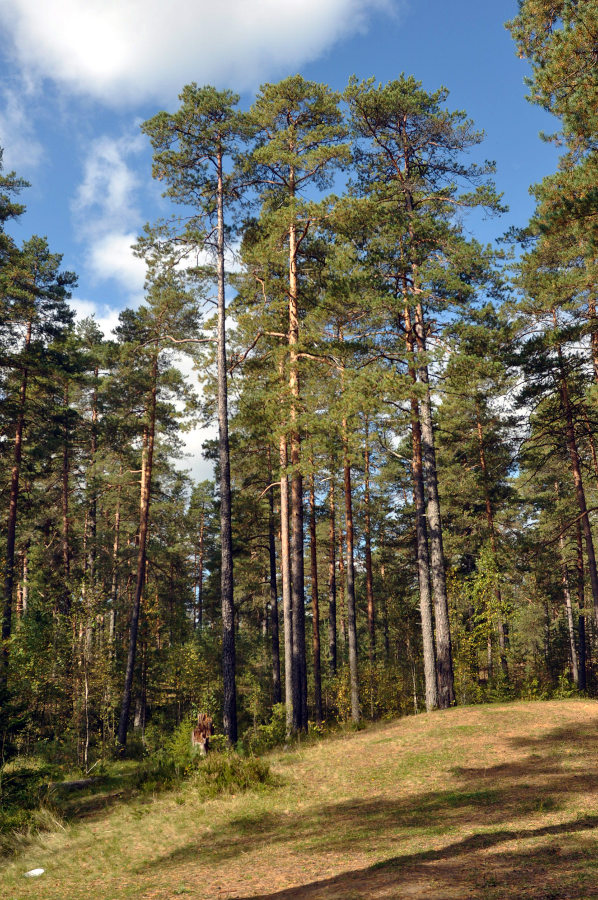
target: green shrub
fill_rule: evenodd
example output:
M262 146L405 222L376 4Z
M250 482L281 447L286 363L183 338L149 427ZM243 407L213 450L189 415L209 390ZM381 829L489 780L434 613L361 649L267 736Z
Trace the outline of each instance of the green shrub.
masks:
M273 706L270 721L265 724L253 726L245 731L240 742L240 749L251 755L259 755L284 744L286 740L286 709L284 704L280 703Z
M209 755L203 759L197 769L196 779L201 795L208 797L214 797L223 794L234 794L257 789L276 784L276 780L273 776L267 763L255 757L243 757L232 753Z

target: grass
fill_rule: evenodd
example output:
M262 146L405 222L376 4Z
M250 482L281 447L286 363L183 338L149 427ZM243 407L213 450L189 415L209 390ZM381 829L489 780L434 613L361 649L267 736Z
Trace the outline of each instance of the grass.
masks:
M183 896L200 898L408 898L542 898L548 900L598 897L598 703L584 699L461 708L399 720L268 757L273 778L265 774L260 789L245 791L242 777L229 788L233 793L216 795L197 778L172 791L128 797L107 808L87 810L84 817L37 837L0 870L0 896L5 900L63 900L134 898L161 900ZM23 873L40 866L46 873L38 879L24 879Z

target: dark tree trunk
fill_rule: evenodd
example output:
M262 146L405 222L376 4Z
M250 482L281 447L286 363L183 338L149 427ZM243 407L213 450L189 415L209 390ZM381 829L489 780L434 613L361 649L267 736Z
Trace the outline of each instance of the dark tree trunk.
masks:
M566 441L569 454L577 501L580 513L580 519L586 542L586 552L592 593L595 621L598 626L598 577L593 538L587 509L580 462L575 433L574 423L562 351L559 344L558 353L560 372L560 392L566 427Z
M312 610L313 638L312 644L313 650L314 696L314 706L316 722L321 724L322 718L321 669L320 648L320 629L317 561L316 526L316 513L314 476L312 471L309 482L310 522L310 550ZM313 467L313 460L310 461Z
M578 518L576 525L576 574L578 605L580 613L579 618L579 687L581 691L586 690L586 654L585 631L585 616L583 611L585 610L585 584L583 554L583 542L581 526Z
M97 386L99 370L96 366L94 372L94 388L92 398L92 409L90 455L90 467L88 475L88 484L90 491L89 516L89 550L86 562L89 581L92 585L95 580L95 571L97 551L97 496L96 463L98 436L98 417Z
M223 152L219 146L217 157L217 259L218 281L218 332L217 353L219 452L220 480L221 585L221 599L223 638L222 653L223 689L223 730L230 746L234 746L237 741L236 662L234 619L234 608L230 462L228 420L225 285L225 251L223 197Z
M205 514L202 508L200 520L197 566L196 603L197 628L201 632L203 628L203 590L204 560L205 550L204 546L205 526Z
M415 395L411 395L412 473L416 526L416 542L421 623L424 664L425 696L426 709L428 712L438 707L438 693L436 663L434 645L434 630L430 581L430 566L426 519L425 496L423 472L421 429L419 404ZM405 307L405 319L410 376L412 383L416 384L416 374L414 362L414 340L409 309Z
M291 581L293 616L293 660L294 672L293 695L293 725L296 730L307 730L308 721L307 700L307 675L305 633L304 547L303 536L303 481L300 469L301 457L301 440L297 426L299 399L299 383L297 345L299 338L298 289L297 274L297 246L296 225L292 223L289 230L289 339L290 361L289 386L291 398L291 428L290 441L292 473L291 478Z
M341 650L342 660L342 664L346 663L347 655L347 626L346 615L345 592L346 585L345 570L345 536L341 526L338 535L338 595L339 599L338 608L338 613L340 621Z
M293 729L293 710L294 682L295 674L293 668L293 626L291 580L289 532L289 501L288 478L286 472L288 463L286 438L281 435L280 442L281 493L280 511L281 525L281 560L284 634L285 680L286 728L289 735Z
M574 684L579 688L579 668L576 643L574 623L567 567L564 552L564 542L562 534L560 540L561 563L563 591L567 620L571 660L571 667Z
M330 674L336 676L337 668L337 633L336 586L336 550L335 517L335 499L334 480L331 475L329 494L329 571L328 594L328 641L329 653L328 657Z
M590 331L591 351L595 382L598 383L598 318L596 312L596 304L594 298L590 298L588 302L588 317L590 325Z
M158 356L158 348L156 347L152 370L148 415L148 422L142 462L140 502L139 542L135 588L130 626L129 644L122 704L117 736L117 741L123 749L126 745L127 733L129 720L139 623L141 598L145 579L147 542L151 493L151 486L156 416Z
M369 424L366 417L365 428L364 469L364 530L365 548L366 590L368 625L370 667L374 666L376 654L375 609L374 598L371 541L370 480Z
M579 648L579 688L581 691L585 691L587 686L586 675L586 666L587 662L586 657L586 643L585 620L585 615L579 615L578 622Z
M268 492L269 507L268 512L268 532L270 601L271 639L272 663L273 704L279 704L282 698L281 689L280 655L279 642L279 624L276 567L275 529L274 510L274 498L273 491L271 487ZM272 483L271 451L268 447L268 464L269 484Z
M351 473L346 435L347 431L347 422L343 419L344 449L344 485L347 557L346 561L347 617L348 645L351 694L351 715L354 722L360 722L358 663L356 620L356 607L354 569L354 534L352 504Z
M12 606L14 586L15 553L16 539L17 511L19 495L19 484L21 465L28 377L28 371L25 367L22 376L13 449L13 460L10 486L5 568L3 613L2 628L2 664L0 674L0 691L6 687L8 671L9 653L9 641L12 631ZM27 352L31 341L32 325L30 320L27 327L25 349Z
M64 421L62 467L62 545L63 583L63 613L68 614L70 607L70 530L69 505L69 480L70 470L69 447L69 403L68 384L65 384L64 393Z
M439 707L447 708L455 703L452 653L441 522L430 391L427 364L424 360L418 367L418 378L424 389L421 398L421 429L423 466L427 492L427 514L428 534L430 542L430 568L434 605L437 673ZM422 307L418 304L416 308L416 332L418 348L423 355L426 351L425 330Z
M114 535L112 555L112 572L111 595L111 603L109 629L109 639L112 646L115 636L117 601L119 597L119 560L120 538L120 509L122 489L122 485L119 480L117 491L117 496L114 525ZM119 470L119 477L122 478L123 468L122 463Z

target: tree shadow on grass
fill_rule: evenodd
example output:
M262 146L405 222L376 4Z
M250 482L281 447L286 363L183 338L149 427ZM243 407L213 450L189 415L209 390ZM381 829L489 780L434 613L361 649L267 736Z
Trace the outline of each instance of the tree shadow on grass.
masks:
M598 897L598 887L596 883L596 841L577 841L575 846L562 847L563 838L590 831L598 826L598 815L559 825L520 831L506 830L474 835L440 849L394 857L370 867L348 871L336 876L273 893L244 895L237 893L230 895L245 900L290 900L302 898L336 898L340 900L421 897L497 900L516 897L525 900L587 900ZM521 840L531 841L532 845L526 850L499 850L501 844Z
M381 863L276 893L250 895L264 898L336 897L348 900L352 897L480 897L500 900L504 897L541 898L598 898L597 869L598 815L591 814L598 799L598 776L595 772L598 747L598 729L583 724L576 728L557 729L541 738L511 739L515 749L533 751L523 758L489 767L454 767L446 776L447 789L393 797L386 796L349 800L333 804L318 804L316 796L310 808L295 812L250 812L213 828L210 838L192 842L151 862L150 867L167 868L191 862L210 868L269 846L275 867L276 852L285 848L309 861L312 871L328 865L332 855L349 862L357 853L388 854ZM579 818L538 826L539 817L565 810L575 796L592 795L591 803L576 803ZM435 847L412 853L414 838L422 848ZM243 897L240 887L228 896ZM562 760L556 753L555 748L564 751Z

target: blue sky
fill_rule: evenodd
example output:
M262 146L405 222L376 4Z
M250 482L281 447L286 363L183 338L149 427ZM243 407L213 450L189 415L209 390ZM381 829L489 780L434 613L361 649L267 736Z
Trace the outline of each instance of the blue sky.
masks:
M527 63L519 59L504 24L518 9L514 0L253 0L95 0L1 0L0 17L4 37L0 59L0 144L4 149L6 170L13 168L32 183L24 196L28 211L12 232L19 240L35 233L46 235L53 250L64 254L64 264L80 276L73 303L80 315L94 313L105 328L115 323L119 309L139 302L143 292L143 264L132 257L128 247L145 222L164 214L168 209L151 177L151 152L138 124L161 109L175 110L178 90L190 80L238 90L247 106L259 84L298 72L342 90L351 74L388 81L403 72L415 75L430 91L444 85L450 90L449 108L464 110L486 134L480 157L497 160L497 183L511 211L504 217L472 224L476 237L489 242L513 224L524 225L534 206L527 189L556 168L556 148L539 141L539 130L552 131L556 122L525 100Z
M144 266L129 255L128 244L145 223L166 211L157 185L151 182L149 142L139 133L139 123L162 108L175 109L177 92L187 80L238 88L246 105L261 82L297 72L341 90L351 74L388 81L403 71L416 76L430 90L444 84L450 91L449 106L465 110L487 134L480 155L497 161L497 182L511 210L503 219L475 223L476 236L490 241L512 223L524 224L533 208L527 188L556 167L556 149L539 141L537 132L554 128L550 117L524 100L527 64L519 59L504 23L516 10L516 1L485 3L466 0L289 0L284 4L270 0L170 2L168 17L160 0L3 0L0 16L7 37L1 62L0 101L0 146L4 147L6 168L14 168L32 182L25 198L29 211L14 231L17 237L46 233L53 249L63 253L65 265L79 273L78 308L113 318L113 311L140 300Z

